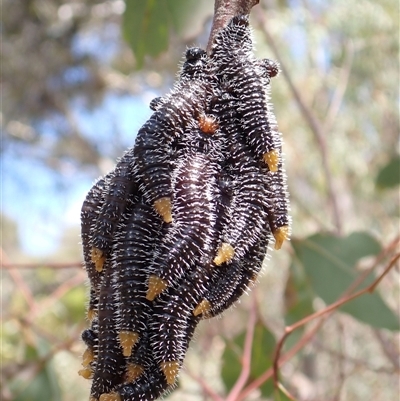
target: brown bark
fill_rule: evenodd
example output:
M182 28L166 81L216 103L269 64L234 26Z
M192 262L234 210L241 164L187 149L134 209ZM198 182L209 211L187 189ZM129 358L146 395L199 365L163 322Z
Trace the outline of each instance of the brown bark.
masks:
M237 15L248 15L250 12L253 6L259 3L259 0L215 0L214 11L214 15L213 22L209 39L207 46L207 53L211 53L210 52L215 35L223 28L225 27L231 18Z

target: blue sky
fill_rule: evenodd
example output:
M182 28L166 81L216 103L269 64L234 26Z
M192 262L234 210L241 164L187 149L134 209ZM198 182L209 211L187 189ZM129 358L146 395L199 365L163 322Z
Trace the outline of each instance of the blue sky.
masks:
M35 256L44 256L56 250L65 228L80 225L80 208L88 190L100 172L94 169L80 172L73 163L64 162L61 172L55 172L37 158L31 157L34 152L33 148L29 149L24 145L23 151L17 144L9 147L3 155L3 179L2 212L18 223L19 234L22 251ZM88 111L76 104L73 108L74 115L78 122L83 134L90 139L95 139L99 145L101 153L107 155L115 130L119 133L118 139L124 149L133 145L137 131L150 115L151 111L148 107L148 100L156 94L146 93L145 96L132 97L128 96L107 95L100 106L92 111ZM43 125L43 136L47 142L51 142L52 133L50 126ZM110 155L109 165L110 169L115 161Z

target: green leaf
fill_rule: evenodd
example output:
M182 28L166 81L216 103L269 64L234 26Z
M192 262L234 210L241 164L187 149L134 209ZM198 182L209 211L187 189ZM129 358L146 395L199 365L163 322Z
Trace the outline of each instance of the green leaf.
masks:
M329 234L317 234L304 240L296 240L292 241L296 254L303 267L310 285L314 292L328 304L335 302L352 283L359 274L355 268L357 262L364 257L378 254L381 248L375 239L366 233L358 232L341 239ZM399 321L391 309L387 306L378 293L376 292L370 294L366 294L347 303L340 308L341 311L348 313L359 320L375 327L395 330L399 330ZM371 275L361 285L358 289L366 287L375 278Z
M400 156L396 155L381 169L377 177L376 181L376 185L381 188L392 188L398 186L400 183Z
M171 29L180 33L185 25L186 15L190 12L195 12L199 2L195 0L126 0L126 7L123 19L123 33L124 39L128 42L134 53L137 61L137 67L142 68L145 55L157 56L168 49L169 39Z
M243 333L238 336L231 341L226 347L223 354L222 359L222 365L221 376L225 386L228 391L233 387L236 381L240 374L242 367L240 361L245 335L245 333Z
M255 328L252 351L252 357L250 379L255 379L262 375L264 372L272 366L276 343L275 339L271 332L261 323L258 323ZM273 393L273 384L272 380L268 380L259 388L263 397L267 397Z
M304 274L300 274L299 270L292 265L290 269L285 291L285 307L286 311L285 316L285 321L286 325L290 325L304 318L315 311L314 310L312 305L314 297L314 293L311 290Z
M125 39L131 47L135 55L139 68L142 67L144 58L146 54L155 56L166 50L168 46L169 32L168 22L166 15L165 1L153 0L126 0L126 7L123 19L123 34Z
M174 28L177 33L181 34L184 30L190 20L191 19L187 18L190 14L196 13L198 8L201 6L200 2L197 0L177 0L173 1L168 1L167 5L170 17L171 24Z
M260 322L255 325L252 349L251 366L249 382L257 378L272 366L272 360L276 343L275 339L271 332ZM222 361L222 370L221 375L226 388L229 390L234 386L241 372L242 368L241 361L246 333L241 333L228 344L223 354ZM273 393L273 383L268 381L260 387L262 395L266 397Z

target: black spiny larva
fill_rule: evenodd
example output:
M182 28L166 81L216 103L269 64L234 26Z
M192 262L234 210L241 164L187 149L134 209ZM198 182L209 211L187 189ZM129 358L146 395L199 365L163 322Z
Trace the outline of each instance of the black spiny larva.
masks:
M222 133L228 140L223 169L227 170L225 175L231 177L229 204L225 205L224 216L224 223L221 229L221 243L214 261L218 266L235 258L241 259L246 253L248 248L257 241L263 231L268 230L266 223L268 219L268 203L271 197L270 192L266 185L266 177L259 163L253 158L252 153L245 141L244 135L239 123L236 108L236 100L227 90L219 96L219 100L214 103L214 110L218 114Z
M282 148L282 136L279 130L273 110L272 105L269 101L270 78L276 75L279 71L278 65L274 62L268 59L263 59L258 64L258 70L259 74L262 79L265 90L265 102L267 113L272 135L275 137L275 142L279 145L280 157L276 171L267 174L267 184L272 192L272 205L270 202L269 219L271 229L275 238L275 249L280 249L284 240L288 239L290 235L290 225L291 223L289 215L289 199L286 182L286 177L283 159Z
M197 267L195 271L186 275L179 286L175 288L171 288L166 292L162 294L159 300L155 303L150 325L151 333L151 341L154 357L165 376L168 384L172 386L175 382L195 328L200 318L195 309L203 297L207 289L207 284L212 275L213 265L210 260L209 262Z
M134 149L135 159L138 167L144 193L147 199L156 209L167 223L172 222L171 209L171 167L170 160L174 144L179 141L191 117L200 115L201 111L205 109L205 105L207 93L207 87L203 73L207 60L204 51L193 52L189 49L186 53L189 57L183 67L181 80L176 84L171 92L157 104L155 112L138 132Z
M116 386L122 382L126 366L125 360L118 340L118 336L115 318L116 306L112 282L112 269L109 267L105 269L103 284L100 293L98 312L98 350L96 366L93 376L93 380L91 388L91 395L94 399L98 399L104 393L109 393Z
M90 282L90 297L88 314L89 320L92 320L94 316L93 314L98 302L98 293L100 288L102 277L96 269L95 263L92 261L91 254L91 244L93 227L98 217L99 208L104 201L104 192L109 175L104 178L97 181L89 191L83 203L81 210L81 236L85 268Z
M108 181L105 193L104 201L100 208L98 217L93 228L92 249L92 259L95 263L98 271L102 270L105 259L109 253L113 240L114 233L116 228L123 216L129 199L135 202L134 198L137 192L138 186L137 179L133 162L133 149L129 149L119 160Z
M229 265L225 264L214 270L214 274L204 298L198 307L202 312L202 318L208 318L215 317L226 310L234 304L250 286L256 279L261 269L267 251L270 233L267 229L261 236L256 243L249 248L242 260L235 260Z
M126 153L108 179L93 188L82 212L82 239L87 268L91 283L91 307L94 318L82 337L88 348L83 356L84 368L80 373L86 377L94 376L91 401L142 401L155 400L173 387L197 323L201 319L218 315L231 306L256 280L273 233L277 250L289 233L288 200L282 154L282 140L269 99L270 81L280 70L272 60L256 60L252 53L253 47L247 16L237 16L217 34L210 58L199 48L188 49L178 82L170 93L151 102L150 108L155 112L139 132L135 146ZM93 245L93 262L90 258L90 245Z
M188 153L177 165L173 178L173 190L174 194L172 212L174 219L165 236L161 239L159 247L155 250L154 259L150 266L149 290L147 296L148 300L152 300L168 286L174 286L184 274L198 264L204 254L211 251L210 240L215 239L216 206L215 197L217 190L217 184L215 178L215 166L205 154Z
M250 29L247 16L237 16L232 19L226 27L217 34L211 53L211 69L216 76L219 84L225 84L232 95L237 101L237 108L241 116L241 123L246 139L257 159L264 160L272 172L276 170L279 159L279 146L275 142L275 138L272 134L267 117L267 112L264 102L265 94L261 78L257 72L257 63L252 52L253 48Z
M151 310L151 304L146 298L146 283L148 276L148 267L151 261L151 255L159 240L162 222L152 207L140 201L133 208L128 219L117 237L112 267L114 274L113 286L115 290L117 306L117 326L119 338L125 356L131 356L133 346L147 330L146 322L149 318Z

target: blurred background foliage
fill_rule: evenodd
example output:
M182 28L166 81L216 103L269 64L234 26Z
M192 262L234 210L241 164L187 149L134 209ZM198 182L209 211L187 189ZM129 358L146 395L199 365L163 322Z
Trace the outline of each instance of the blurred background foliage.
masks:
M2 0L1 109L2 209L2 301L1 396L2 401L77 400L88 399L89 383L77 375L83 346L78 337L86 326L85 309L87 296L79 240L79 208L94 179L108 171L126 148L133 145L137 130L151 114L147 106L152 97L165 93L173 84L185 47L195 45L206 46L212 20L213 4L212 0L95 0ZM256 304L250 383L270 367L274 348L285 327L337 300L360 274L367 277L358 288L368 285L383 271L398 248L400 159L399 154L399 3L394 0L369 1L263 0L251 12L258 56L280 60L283 72L272 84L272 100L283 137L293 220L293 239L279 252L272 252L256 288L222 318L202 323L188 354L178 389L167 399L192 401L213 399L209 388L221 395L229 393L242 369L241 361L249 311ZM399 395L399 268L398 263L380 283L374 294L362 296L333 314L282 369L282 381L299 400L395 400ZM272 400L272 383L269 379L243 400ZM289 337L283 352L301 340L302 328Z

